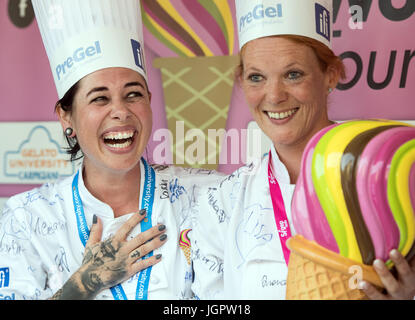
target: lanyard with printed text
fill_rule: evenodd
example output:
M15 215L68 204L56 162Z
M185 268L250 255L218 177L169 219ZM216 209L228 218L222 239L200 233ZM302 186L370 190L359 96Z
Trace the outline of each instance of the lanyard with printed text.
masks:
M140 222L141 232L144 232L152 227L152 211L154 199L155 185L155 173L153 168L148 165L143 157L142 160L145 170L144 192L143 192L141 204L143 209L146 209L147 213L146 218ZM83 206L78 187L79 170L74 177L72 184L72 192L74 208L77 222L78 232L81 242L85 246L89 238L90 231L87 224ZM141 271L138 278L136 293L136 300L147 300L148 296L148 289L151 271L152 267L151 266ZM128 300L121 284L120 284L110 288L115 300ZM141 259L145 259L153 255L152 251Z
M273 173L272 168L272 160L271 151L269 152L268 175L269 185L271 197L272 202L274 211L274 215L279 236L286 264L288 265L289 259L290 251L286 245L286 241L291 237L291 232L289 224L280 187L278 182Z

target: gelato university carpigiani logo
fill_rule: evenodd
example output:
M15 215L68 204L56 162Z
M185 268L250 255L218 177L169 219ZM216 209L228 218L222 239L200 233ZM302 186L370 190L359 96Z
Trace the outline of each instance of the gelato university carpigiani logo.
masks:
M43 126L35 126L30 132L27 139L22 142L17 150L4 152L4 176L12 179L19 183L27 182L28 183L42 183L56 180L61 177L73 175L75 165L67 160L68 156L61 148L59 143L53 139L51 134L47 128Z

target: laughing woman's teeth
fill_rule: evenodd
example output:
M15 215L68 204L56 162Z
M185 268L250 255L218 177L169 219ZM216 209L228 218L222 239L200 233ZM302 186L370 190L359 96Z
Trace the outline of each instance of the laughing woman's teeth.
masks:
M127 141L123 143L119 143L111 144L111 147L116 148L125 148L129 146L130 144L131 146L132 141Z
M273 119L284 119L294 114L298 109L299 108L297 108L290 110L290 111L278 113L279 112L272 113L274 112L267 112L268 116Z
M113 148L125 148L132 144L133 140L134 132L112 132L114 133L109 133L105 134L103 138L105 143Z
M118 132L116 133L109 133L104 135L104 139L114 139L112 140L119 139L125 139L132 138L134 134L134 132Z

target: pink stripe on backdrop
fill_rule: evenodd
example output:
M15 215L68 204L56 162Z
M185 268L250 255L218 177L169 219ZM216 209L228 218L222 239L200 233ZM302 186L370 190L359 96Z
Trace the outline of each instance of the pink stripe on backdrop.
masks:
M191 51L193 52L193 51L181 36L175 32L159 17L153 12L149 9L147 7L145 3L143 3L143 6L147 8L146 11L149 16L158 24L164 29L172 36L181 43L185 46ZM170 19L174 20L173 18Z
M0 1L0 41L1 45L0 60L0 95L1 99L0 110L0 121L56 121L57 117L54 113L54 106L58 98L46 53L42 43L36 21L35 19L29 27L22 29L18 29L10 22L7 11L7 5L8 1Z
M156 56L165 57L178 57L178 55L173 51L159 41L153 34L149 32L147 28L144 26L143 30L145 46L151 49L151 50ZM152 63L148 65L152 67ZM147 60L149 61L148 57Z
M153 115L153 121L152 134L149 141L147 148L146 154L143 155L148 159L150 163L153 163L153 151L156 146L161 142L153 140L154 132L158 129L163 128L167 128L167 118L165 109L164 96L162 84L162 78L160 70L151 67L153 59L157 57L156 54L146 47L145 46L145 51L147 66L148 83L150 92L152 93L151 104L152 111ZM170 152L167 149L166 152Z
M236 54L239 52L239 48L238 31L238 22L235 16L236 14L235 0L227 0L228 2L228 4L232 13L234 22L234 53L232 54Z
M216 21L205 9L202 5L195 1L191 2L185 0L183 6L181 1L176 2L176 7L178 10L186 20L192 27L192 28L215 55L229 55L229 48L222 30L219 26ZM189 12L189 14L184 14L184 12Z

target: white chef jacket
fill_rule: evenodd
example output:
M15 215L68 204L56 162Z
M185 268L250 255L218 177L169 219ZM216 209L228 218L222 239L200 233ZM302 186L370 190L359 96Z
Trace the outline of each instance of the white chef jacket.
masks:
M0 299L46 299L53 296L80 266L83 258L84 248L79 235L72 195L72 176L11 197L6 204L0 220ZM186 299L195 297L190 288L192 280L192 269L178 245L180 232L191 227L191 213L198 205L196 201L195 187L216 179L220 176L208 170L160 166L155 165L155 190L151 221L153 226L159 223L166 224L167 241L162 247L154 251L154 255L162 253L162 260L152 267L148 289L148 299ZM114 218L111 207L97 199L86 189L82 177L82 170L79 170L79 193L83 203L86 221L89 229L91 228L94 213L103 221L103 240L114 234L133 213ZM136 298L138 273L121 284L128 299L132 300ZM145 170L141 161L140 209L144 190ZM114 299L109 289L99 293L95 299ZM140 232L139 224L129 235L129 240Z
M192 288L196 295L201 299L285 299L287 269L276 225L269 187L268 176L268 153L257 163L244 166L225 178L218 184L213 184L201 187L199 202L201 207L205 208L204 212L200 211L193 226L192 239L192 249L195 278ZM290 183L288 171L279 158L274 148L272 148L272 157L274 174L279 183L292 235L296 234L292 226L291 210L291 201L295 185Z

